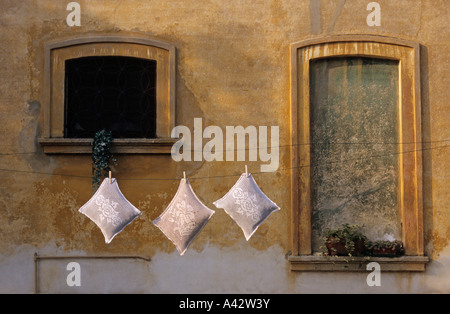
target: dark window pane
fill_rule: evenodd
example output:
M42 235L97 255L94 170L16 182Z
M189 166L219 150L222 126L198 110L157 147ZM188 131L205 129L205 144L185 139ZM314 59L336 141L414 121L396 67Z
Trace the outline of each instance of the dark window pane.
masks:
M129 57L107 56L95 57L85 57L67 60L65 66L65 138L90 138L99 130L104 129L111 130L114 138L156 138L156 61Z

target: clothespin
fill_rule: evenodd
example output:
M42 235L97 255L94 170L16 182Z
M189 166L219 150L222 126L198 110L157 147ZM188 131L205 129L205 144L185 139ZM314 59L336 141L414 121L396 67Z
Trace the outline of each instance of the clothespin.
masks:
M111 185L112 179L111 181L112 174L111 170L110 172L109 170L109 182Z
M248 176L248 172L247 165L245 165L245 174L247 178Z

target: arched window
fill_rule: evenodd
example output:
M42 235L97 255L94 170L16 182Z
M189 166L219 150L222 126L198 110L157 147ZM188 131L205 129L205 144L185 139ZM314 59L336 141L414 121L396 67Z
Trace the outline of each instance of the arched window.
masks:
M89 153L91 140L96 131L106 129L113 131L115 151L130 153L170 153L170 148L174 141L170 137L171 130L175 125L175 49L173 45L143 38L113 36L70 39L47 44L45 50L45 84L43 122L43 135L40 141L46 153Z
M423 242L422 166L419 45L401 40L375 36L348 35L298 42L291 45L292 182L292 250L291 265L294 270L312 270L323 261L317 261L314 266L310 263L313 256L302 258L302 255L314 255L321 243L323 229L333 229L344 223L364 225L367 234L377 237L388 233L403 242L410 267L398 266L410 270L422 270L425 260ZM325 261L322 269L330 270Z

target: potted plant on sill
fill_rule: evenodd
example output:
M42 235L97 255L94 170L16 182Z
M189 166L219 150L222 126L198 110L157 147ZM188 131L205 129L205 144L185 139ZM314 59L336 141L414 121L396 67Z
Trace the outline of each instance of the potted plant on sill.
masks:
M343 224L342 227L335 229L329 229L325 231L325 235L324 239L326 248L328 252L328 255L335 256L361 256L365 255L366 251L366 247L367 237L360 231L361 227L357 225Z
M392 257L399 256L403 255L405 251L404 250L403 243L400 241L379 240L379 241L370 242L368 245L368 249L370 253L371 256L378 257Z

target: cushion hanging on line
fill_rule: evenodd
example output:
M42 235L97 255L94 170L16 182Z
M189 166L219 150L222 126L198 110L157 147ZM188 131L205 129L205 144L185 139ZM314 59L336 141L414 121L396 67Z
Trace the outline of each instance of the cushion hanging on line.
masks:
M226 195L212 204L219 208L223 208L228 215L237 223L242 230L247 241L248 241L261 224L275 211L279 210L280 208L264 194L258 186L250 173L243 173L235 184Z
M182 179L176 193L169 205L160 216L153 221L154 225L158 227L175 246L181 256L186 252L186 251L190 244L200 232L212 216L214 212L203 204L198 198L190 186L188 179Z
M142 213L127 200L121 192L115 178L111 178L111 183L109 178L105 178L93 197L84 205L78 210L89 218L99 227L105 238L105 243L110 243L114 237L136 218Z

